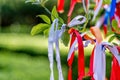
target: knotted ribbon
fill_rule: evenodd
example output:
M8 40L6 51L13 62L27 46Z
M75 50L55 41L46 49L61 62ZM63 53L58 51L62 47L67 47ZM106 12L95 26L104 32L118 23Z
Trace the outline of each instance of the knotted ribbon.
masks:
M69 69L68 76L68 80L72 80L72 65L74 57L74 53L75 49L74 51L76 43L77 40L78 46L78 79L76 80L82 80L82 79L85 75L84 61L84 51L83 47L82 38L77 30L73 29L70 29L69 33L70 33L72 37L70 47L70 51L68 55L68 60L67 58Z
M116 46L110 45L112 44L105 42L101 42L103 43L97 44L96 45L92 52L90 59L90 64L88 76L89 74L92 78L92 80L105 80L106 65L105 50L107 47L109 49L113 56L113 61L111 75L111 80L119 80L120 79L118 75L119 75L120 71L120 56Z
M59 80L64 80L62 72L62 70L60 58L59 45L59 40L58 42L59 39L62 35L65 30L65 26L67 25L63 24L60 31L59 29L58 31L58 19L55 19L52 24L50 29L48 41L48 56L50 63L50 69L51 73L50 76L50 80L54 80L53 66L54 60L53 54L54 56L54 52L53 48L54 50L53 45L55 42L56 50L56 57L58 72L59 76Z
M104 80L105 79L105 75L106 67L105 69L106 65L105 50L107 47L110 51L111 53L112 51L112 54L118 62L120 66L120 58L119 53L116 46L112 46L111 44L106 42L102 42L102 36L98 33L100 32L98 28L97 27L93 27L92 26L91 31L96 38L96 45L92 52L92 54L90 60L90 69L88 74L91 76L92 76L92 80ZM118 71L120 69L118 65L116 67ZM116 71L113 69L112 67L113 71ZM113 80L115 79L116 80L115 77ZM97 35L98 34L100 35ZM118 73L117 74L118 76Z

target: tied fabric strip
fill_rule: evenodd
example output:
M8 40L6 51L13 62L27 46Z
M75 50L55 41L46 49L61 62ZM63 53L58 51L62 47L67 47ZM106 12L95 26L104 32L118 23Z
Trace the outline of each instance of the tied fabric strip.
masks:
M56 50L56 57L58 72L59 76L59 80L64 80L62 72L62 70L60 58L59 45L59 41L58 41L60 37L61 37L63 32L65 31L65 26L67 25L63 24L60 31L59 29L58 31L58 19L55 19L52 24L50 29L48 41L48 56L50 64L50 69L51 73L50 76L50 80L54 80L54 75L53 71L54 73L53 69L53 65L54 61L53 57L54 53L53 51L54 47L53 49L53 45L55 42Z
M100 10L100 9L102 6L103 0L99 0L99 3L98 0L95 0L96 4L97 5L95 9L94 14L92 21L94 21L97 15Z
M111 80L119 80L120 79L119 75L120 71L120 56L116 46L112 46L111 44L106 42L103 42L99 44L96 43L95 49L93 49L92 54L90 60L90 67L88 75L90 75L92 78L92 80L104 80L105 79L105 75L106 65L105 67L106 63L105 54L105 49L108 48L112 54L113 56L113 61L111 75Z
M64 5L65 1L63 0L58 0L58 4L57 2L58 5L57 10L59 13L63 13L64 11Z
M106 60L105 62L106 58L105 53L105 48L100 44L96 43L96 45L94 53L93 66L93 74L94 72L93 76L95 80L104 80L105 78L105 74L106 68L105 70L106 64Z
M71 20L68 24L69 27L71 27L85 23L86 19L87 18L81 15L79 15L77 16ZM78 20L81 19L83 20Z
M68 24L70 22L72 13L77 2L78 3L83 2L80 0L71 0L70 4L70 8L67 16L68 16Z
M113 55L112 66L111 73L110 80L120 80L120 65L119 65L117 60Z
M88 13L90 2L89 0L82 0L83 6L85 13Z
M68 56L68 60L67 60L68 61L68 65L69 65L69 73L68 73L68 80L72 80L72 74L70 74L70 72L72 72L72 62L73 62L73 58L74 58L75 44L76 44L76 41L77 41L78 44L78 79L77 80L82 80L82 78L85 76L85 68L84 68L84 49L83 49L82 37L80 35L79 32L76 30L75 29L70 29L69 33L72 35L72 41L71 40L70 53L69 53L70 55ZM77 39L77 40L74 40ZM72 49L71 49L72 48ZM71 51L72 50L72 51Z
M114 15L116 6L116 0L112 0L110 7L110 19L112 19Z

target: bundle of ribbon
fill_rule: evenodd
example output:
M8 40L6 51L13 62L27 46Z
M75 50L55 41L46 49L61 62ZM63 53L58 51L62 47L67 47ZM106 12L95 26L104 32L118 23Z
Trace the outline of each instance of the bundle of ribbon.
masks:
M99 28L103 25L104 31L106 35L107 33L107 27L109 17L110 19L110 24L111 24L113 19L115 19L117 21L118 25L119 28L120 26L120 16L119 12L120 8L119 9L120 3L120 2L115 0L111 0L111 4L106 6L108 7L106 8L105 6L105 13L98 21L95 26L96 27L91 27L89 33L91 30L92 35L94 35L95 39L92 38L87 35L87 32L83 33L81 33L73 27L79 25L80 25L86 22L86 17L79 15L74 18L71 21L70 18L71 17L75 4L78 3L83 2L83 6L86 13L88 14L89 11L88 11L90 3L90 1L88 0L71 0L70 7L68 14L68 19L69 17L68 24L63 24L60 30L58 28L58 19L55 19L52 24L50 29L48 43L49 41L48 48L48 55L50 63L50 67L51 73L50 80L54 80L53 67L53 61L54 63L53 56L53 43L55 43L56 49L56 58L58 70L59 78L59 80L64 80L62 72L61 64L60 59L59 47L59 43L58 41L59 39L65 31L66 26L68 26L70 28L68 32L70 35L71 40L70 45L68 56L67 60L69 68L68 73L68 80L72 80L72 65L73 63L75 50L78 50L78 76L77 80L83 80L83 77L85 76L85 72L84 53L84 47L87 47L89 43L94 44L94 47L91 54L90 61L89 71L87 75L87 76L91 76L91 80L105 80L106 64L106 57L105 50L108 49L111 53L113 57L112 61L112 65L111 74L110 80L120 80L120 75L119 77L120 71L120 54L119 56L120 50L120 46L114 46L114 45L107 42L104 42L102 37L101 32ZM92 20L94 21L102 5L103 0L95 0L96 5L95 7L94 14ZM63 11L64 13L64 0L58 0L58 12L62 13ZM114 32L119 34L120 33L113 28L112 29ZM85 41L85 44L82 43Z
M56 19L53 21L53 25L52 23L49 34L48 43L48 55L50 63L50 67L51 73L50 80L54 80L53 68L54 58L53 60L54 56L53 58L54 53L52 52L54 52L53 49L53 43L55 43L56 49L56 57L58 72L59 76L59 80L64 80L62 72L61 63L60 59L59 46L59 40L58 42L59 39L62 35L65 30L65 26L67 25L63 24L60 31L59 29L58 31L58 19Z
M111 78L109 79L114 80L118 80L120 79L119 75L120 71L120 59L119 52L116 46L114 46L111 44L107 42L102 42L102 35L101 37L99 28L95 27L93 27L92 26L91 31L96 38L96 44L92 52L91 58L90 61L90 66L89 75L93 76L92 77L92 80L104 80L105 78L105 74L106 70L105 68L106 64L105 53L105 49L108 48L112 54L113 56L113 61L112 59L113 64L112 65ZM98 32L99 34L99 35L97 34Z

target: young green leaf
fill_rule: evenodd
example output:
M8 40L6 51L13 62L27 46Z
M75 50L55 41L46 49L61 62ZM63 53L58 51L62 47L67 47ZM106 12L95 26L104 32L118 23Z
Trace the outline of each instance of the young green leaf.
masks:
M109 38L108 42L112 42L115 38L115 35L113 35Z
M34 26L33 27L31 31L31 35L35 35L39 33L41 33L46 29L50 27L50 25L48 24L41 23L39 24L38 24Z
M118 25L116 20L113 20L112 22L112 26L116 31L118 29Z
M115 38L116 36L119 41L120 39L120 34L115 33Z
M45 29L43 33L44 33L44 36L48 37L49 35L49 30L50 28L46 29Z
M39 15L36 17L41 17L39 18L44 19L42 20L48 24L51 24L51 22L48 16L44 15Z
M40 4L40 1L38 0L26 0L25 3L31 2L33 4Z
M52 21L55 21L53 20L59 17L59 16L56 9L56 6L54 6L52 10L51 17Z
M63 24L64 24L64 20L60 17L58 17L59 21Z
M45 6L45 3L49 0L41 0L41 5L44 6Z
M62 36L61 38L62 42L65 46L69 46L68 45L70 39L70 35L69 37L68 31L65 31Z
M111 0L103 0L103 4L110 4Z

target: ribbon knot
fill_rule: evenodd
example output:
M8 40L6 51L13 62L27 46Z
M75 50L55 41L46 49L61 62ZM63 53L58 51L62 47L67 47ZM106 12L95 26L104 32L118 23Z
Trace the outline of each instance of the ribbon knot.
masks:
M76 30L72 28L73 29L69 29L71 30L69 31L72 37L70 45L70 49L67 60L68 62L69 69L68 76L68 80L72 80L72 65L74 57L75 47L75 46L78 42L78 80L82 80L82 79L85 74L84 61L84 51L83 47L82 38L77 30Z
M48 55L50 63L50 69L51 71L50 80L54 80L53 66L54 61L53 57L54 53L53 48L54 50L53 45L55 42L56 50L56 55L57 67L59 76L59 80L64 80L62 72L62 70L60 58L59 45L59 39L62 35L65 30L65 26L67 25L63 24L60 30L58 30L58 19L55 19L52 24L49 32L48 45Z

